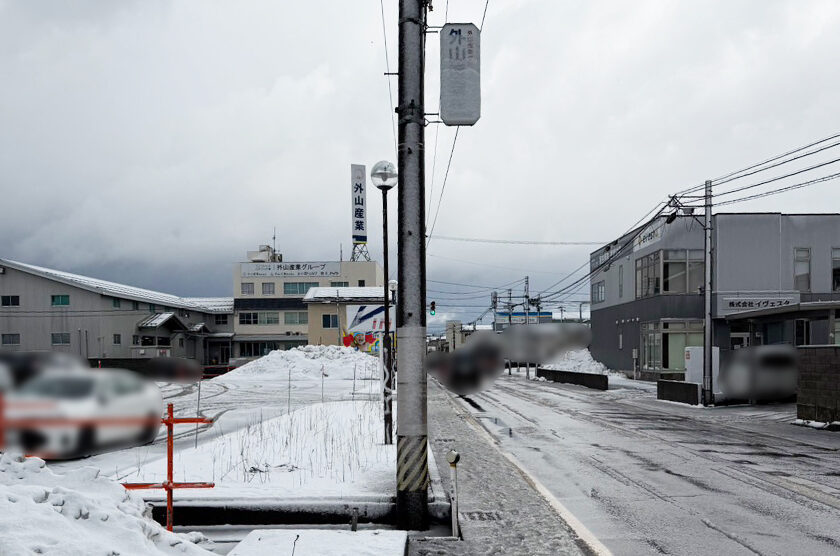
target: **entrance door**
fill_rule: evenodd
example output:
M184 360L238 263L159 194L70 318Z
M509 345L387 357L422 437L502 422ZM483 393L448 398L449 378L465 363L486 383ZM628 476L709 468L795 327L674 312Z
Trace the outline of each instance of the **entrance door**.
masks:
M225 365L229 363L230 355L231 355L230 351L231 351L230 345L226 344L221 346L220 347L220 353L219 364Z

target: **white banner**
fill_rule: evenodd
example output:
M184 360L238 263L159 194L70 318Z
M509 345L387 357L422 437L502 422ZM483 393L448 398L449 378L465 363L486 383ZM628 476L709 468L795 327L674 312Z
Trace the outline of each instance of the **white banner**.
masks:
M240 263L241 277L336 277L340 276L341 272L340 262L281 262L277 263Z
M440 31L440 118L447 125L474 125L480 117L481 92L480 79L480 31L473 23L446 23Z
M352 226L352 238L354 244L367 244L366 217L366 169L364 165L353 164L351 167L351 196Z

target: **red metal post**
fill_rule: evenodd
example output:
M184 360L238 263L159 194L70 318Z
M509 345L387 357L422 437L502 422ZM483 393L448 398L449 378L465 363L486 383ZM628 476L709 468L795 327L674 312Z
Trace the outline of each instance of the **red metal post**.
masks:
M172 490L173 478L173 446L174 442L173 435L174 418L173 409L173 404L169 403L167 407L167 418L166 422L167 430L167 480L165 486L167 498L167 530L171 532L173 528L173 494Z

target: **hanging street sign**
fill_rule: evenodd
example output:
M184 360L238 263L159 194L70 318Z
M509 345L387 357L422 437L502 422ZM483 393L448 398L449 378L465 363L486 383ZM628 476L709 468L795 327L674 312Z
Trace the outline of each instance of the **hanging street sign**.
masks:
M473 23L446 23L440 31L440 118L447 126L474 125L480 117L481 99L480 76L480 31Z

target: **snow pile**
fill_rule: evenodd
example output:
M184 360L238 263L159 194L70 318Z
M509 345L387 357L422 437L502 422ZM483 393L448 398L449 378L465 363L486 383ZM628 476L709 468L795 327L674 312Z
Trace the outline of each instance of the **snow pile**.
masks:
M407 535L406 531L384 530L365 530L355 531L323 529L288 529L284 530L271 529L267 530L254 530L230 552L228 556L262 556L268 554L293 554L297 556L400 556L406 553Z
M144 502L115 481L99 476L99 470L91 467L80 468L63 475L53 473L40 458L24 458L21 454L5 453L0 456L0 556L38 554L85 555L207 555L211 553L189 542L186 536L170 533L144 513L146 508Z
M392 495L395 481L394 470L396 452L394 445L384 445L382 438L383 422L381 401L344 401L310 405L278 418L254 421L243 428L230 432L221 430L214 424L218 437L199 446L179 449L175 452L174 467L180 481L213 481L216 486L211 489L182 489L178 491L178 499L275 499L354 496L359 494ZM139 466L127 474L126 480L133 482L157 482L165 479L165 460L159 459ZM163 493L154 491L144 494L148 500L163 498Z
M325 346L310 345L287 350L276 350L263 357L250 362L214 380L221 382L278 378L286 379L290 370L292 380L309 379L321 380L322 369L326 379L334 379L353 380L355 370L357 379L378 377L376 370L378 359L372 356L354 349L341 346Z
M595 374L607 374L608 370L606 366L594 360L591 355L588 349L580 349L566 351L549 363L543 366L547 369Z

